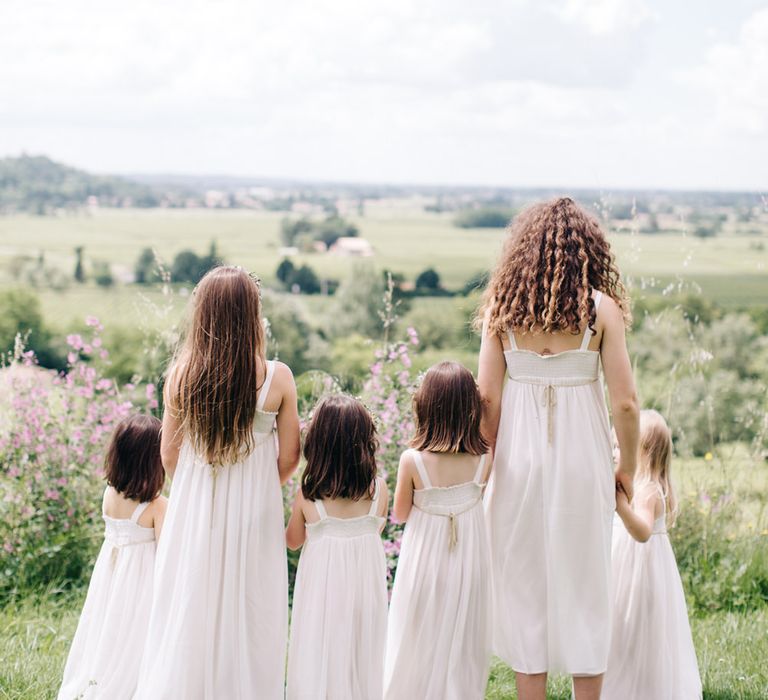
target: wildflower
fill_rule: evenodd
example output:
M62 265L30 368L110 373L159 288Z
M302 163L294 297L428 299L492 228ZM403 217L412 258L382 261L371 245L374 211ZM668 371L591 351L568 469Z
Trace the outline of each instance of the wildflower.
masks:
M83 348L84 344L82 337L78 334L71 334L66 337L66 341L69 346L75 350L78 351Z
M713 457L713 455L712 453L708 451L704 456L705 461L712 461Z

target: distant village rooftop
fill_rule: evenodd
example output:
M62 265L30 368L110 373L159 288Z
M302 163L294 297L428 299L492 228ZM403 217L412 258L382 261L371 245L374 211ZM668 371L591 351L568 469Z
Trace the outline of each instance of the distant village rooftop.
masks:
M370 242L365 239L357 237L339 237L333 244L328 251L332 254L345 256L366 257L372 256L374 252Z

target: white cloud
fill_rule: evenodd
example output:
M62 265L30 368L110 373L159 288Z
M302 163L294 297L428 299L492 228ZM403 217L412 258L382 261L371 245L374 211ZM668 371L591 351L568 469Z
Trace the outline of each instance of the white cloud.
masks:
M755 136L768 135L768 8L753 13L742 25L737 40L732 43L718 43L709 50L706 60L702 65L683 74L683 79L706 92L714 103L718 119L723 125L732 130L749 133Z
M604 36L627 30L635 30L656 17L652 10L641 0L566 0L553 9L558 16L564 20L573 22L586 28L593 34L597 36Z

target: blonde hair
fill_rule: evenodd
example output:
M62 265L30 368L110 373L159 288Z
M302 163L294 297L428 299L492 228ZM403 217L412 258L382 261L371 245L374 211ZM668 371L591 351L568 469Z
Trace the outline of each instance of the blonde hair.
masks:
M240 267L222 266L209 271L201 280L193 295L191 321L184 340L178 350L168 374L167 406L180 420L181 430L190 440L195 450L214 466L233 464L253 450L253 423L256 411L259 367L265 367L265 334L262 322L259 283Z
M671 479L671 461L673 448L672 443L671 432L663 416L657 410L641 410L640 415L639 455L637 471L635 477L636 491L654 483L660 485L666 508L666 520L668 528L673 526L677 515L678 504Z

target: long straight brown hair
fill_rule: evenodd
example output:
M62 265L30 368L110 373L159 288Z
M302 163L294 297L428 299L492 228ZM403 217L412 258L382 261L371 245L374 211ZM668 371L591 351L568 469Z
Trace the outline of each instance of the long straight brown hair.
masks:
M222 266L209 271L199 283L193 294L191 318L186 334L169 371L168 405L180 420L182 432L190 439L195 450L214 466L233 464L253 449L252 428L256 410L259 370L265 368L265 341L258 282L240 267Z

